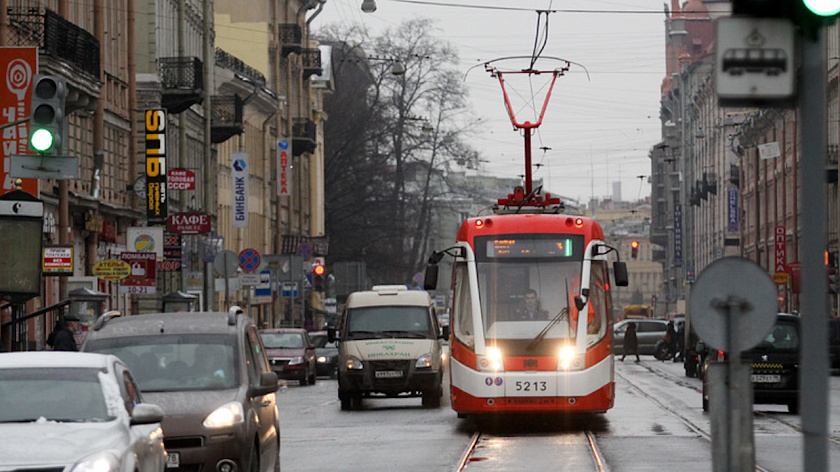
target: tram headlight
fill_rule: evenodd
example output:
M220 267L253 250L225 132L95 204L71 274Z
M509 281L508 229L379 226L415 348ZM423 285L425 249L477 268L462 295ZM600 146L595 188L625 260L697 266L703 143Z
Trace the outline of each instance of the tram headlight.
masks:
M346 360L346 366L347 370L359 370L363 369L363 362L359 359L353 356L348 356Z
M567 345L561 348L559 354L559 362L561 369L566 370L574 369L579 368L580 360L576 358L575 347Z
M486 358L489 363L488 368L492 370L503 370L502 354L501 350L496 347L488 347L486 351Z
M431 368L432 364L432 353L426 353L418 358L415 364L415 368Z

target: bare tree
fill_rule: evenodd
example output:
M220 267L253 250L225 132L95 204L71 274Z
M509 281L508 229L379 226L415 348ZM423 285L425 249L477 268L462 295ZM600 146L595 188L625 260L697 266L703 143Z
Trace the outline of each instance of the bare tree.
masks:
M331 240L331 255L337 260L362 260L367 263L369 278L378 283L410 283L413 275L424 267L436 209L445 203L451 191L446 183L446 169L456 160L461 164L477 155L460 139L469 128L463 125L466 108L465 91L455 66L456 56L451 47L435 38L431 20L415 19L406 22L376 38L368 38L358 31L330 31L326 33L343 57L334 57L336 92L324 105L330 115L326 127L326 177L327 230ZM394 61L400 61L405 68L405 74L395 75L390 72Z

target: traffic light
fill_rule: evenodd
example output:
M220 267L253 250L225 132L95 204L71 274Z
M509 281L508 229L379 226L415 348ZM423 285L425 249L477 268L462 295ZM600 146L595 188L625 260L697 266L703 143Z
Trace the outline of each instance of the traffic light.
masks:
M840 0L789 0L785 1L775 0L733 0L732 14L762 18L789 18L800 28L801 32L809 36L813 36L819 28L831 23L840 13Z
M316 261L312 267L313 287L314 291L324 292L326 288L325 286L326 270L325 266L320 261Z
M33 78L30 119L29 150L40 154L55 155L60 155L64 146L65 122L65 100L67 92L66 80L53 76L38 74Z
M639 242L635 240L631 242L631 258L633 259L637 259L638 255Z

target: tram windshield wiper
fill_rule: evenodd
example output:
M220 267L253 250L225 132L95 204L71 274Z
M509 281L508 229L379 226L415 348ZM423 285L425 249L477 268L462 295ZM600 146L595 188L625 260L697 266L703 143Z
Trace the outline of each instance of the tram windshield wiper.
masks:
M540 344L552 327L564 318L569 322L570 322L568 315L570 311L569 302L569 297L568 282L566 279L566 306L556 315L548 323L534 338L529 344L526 349L530 351Z

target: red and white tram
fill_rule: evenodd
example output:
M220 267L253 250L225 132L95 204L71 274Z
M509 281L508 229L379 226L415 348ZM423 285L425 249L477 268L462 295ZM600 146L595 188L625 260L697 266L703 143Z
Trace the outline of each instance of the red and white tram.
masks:
M502 205L494 216L469 218L460 226L456 245L432 256L427 288L436 283L438 261L446 254L454 256L451 293L450 350L451 405L459 416L505 412L539 412L556 411L605 412L615 404L614 364L611 348L610 320L611 302L607 255L615 249L605 244L601 226L591 218L556 214L556 205L518 205ZM540 305L534 318L528 315L525 298L536 290ZM627 285L626 266L616 261L614 268L616 285Z

